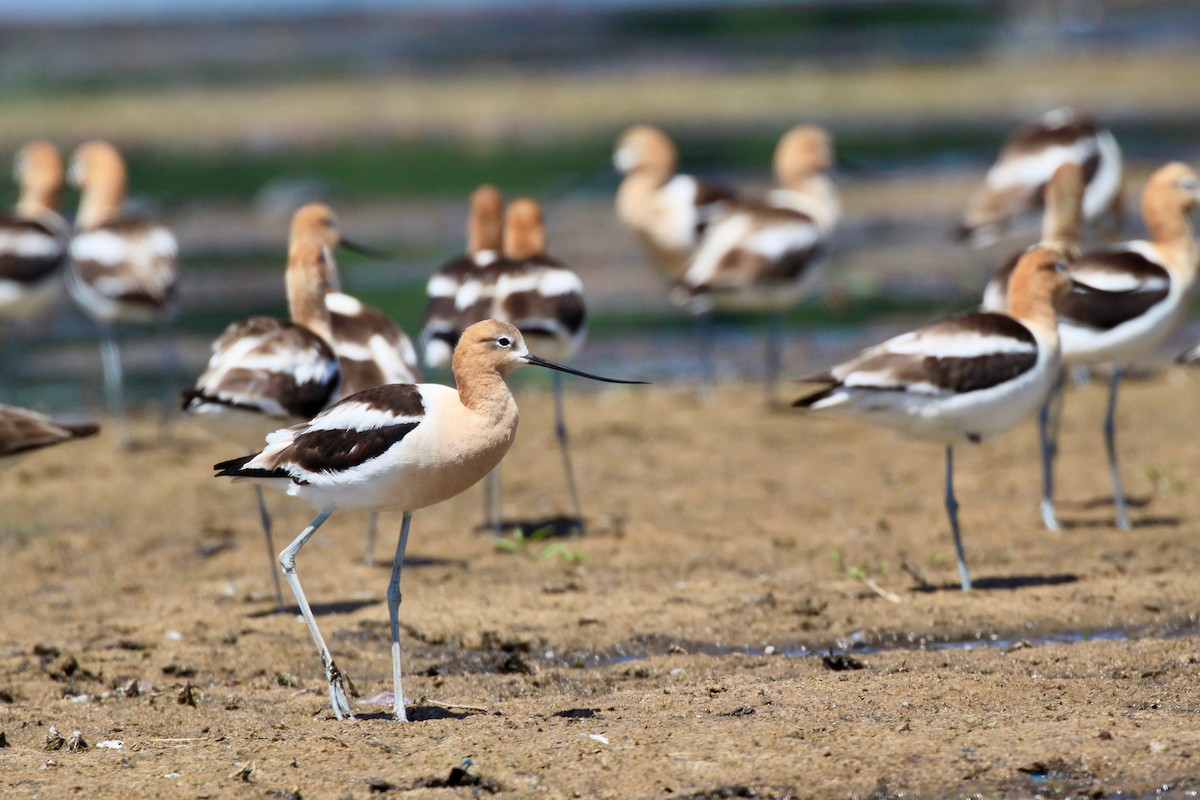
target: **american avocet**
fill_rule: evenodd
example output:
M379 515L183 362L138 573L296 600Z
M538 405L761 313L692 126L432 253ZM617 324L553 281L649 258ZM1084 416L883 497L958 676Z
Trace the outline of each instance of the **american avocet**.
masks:
M732 196L729 192L707 184L689 175L676 174L678 155L674 144L660 129L649 125L635 125L624 132L617 141L613 157L614 166L624 177L617 193L616 208L618 216L644 245L665 277L673 281L678 278L708 225Z
M447 262L432 275L427 284L427 302L423 313L421 336L426 364L437 369L450 365L454 347L463 330L475 322L488 318L492 303L492 285L478 280L480 270L494 263L501 256L503 201L501 193L493 186L485 184L478 187L471 195L467 231L467 252Z
M125 164L115 147L104 141L90 141L75 150L67 176L82 192L75 222L76 233L70 244L70 264L67 273L67 286L75 302L100 325L104 341L102 348L105 382L110 410L117 420L119 441L125 442L124 411L121 362L114 327L119 322L165 323L175 309L177 241L169 229L154 221L121 215L126 186Z
M771 320L766 351L766 384L770 395L781 363L781 313L796 304L809 290L810 277L840 215L840 200L828 174L833 158L832 138L820 127L807 125L794 127L781 138L774 155L774 171L779 187L760 201L740 200L728 203L726 211L710 224L679 280L673 296L695 314L709 313L713 308L770 312Z
M1070 262L1083 254L1081 234L1081 205L1084 189L1082 169L1077 164L1068 163L1060 166L1046 186L1041 239L1037 246L1054 250ZM1012 272L1024 250L1020 250L999 266L985 287L981 310L1003 313L1007 311L1007 289Z
M63 165L57 149L49 142L37 140L27 143L18 153L14 162L14 177L21 190L14 214L0 217L0 319L24 319L41 313L57 298L61 284L59 271L66 257L69 226L56 210L64 181Z
M1050 250L1036 248L1023 255L1009 283L1009 313L977 312L955 317L893 338L826 372L804 380L829 386L794 402L796 406L857 416L898 432L902 437L944 443L946 458L946 503L964 591L971 585L961 543L953 485L953 445L962 441L977 442L1010 428L1042 403L1060 368L1060 349L1053 304L1067 290L1069 283L1061 256Z
M73 439L86 437L98 433L99 425L89 423L67 423L55 421L44 415L30 410L0 404L0 468L13 465L17 458L35 450L54 445Z
M383 386L348 397L308 422L271 433L262 452L216 464L217 476L247 478L273 486L312 505L320 513L278 557L321 656L333 711L337 719L352 715L343 686L342 675L325 644L300 584L295 565L296 555L322 523L337 509L400 510L404 512L388 593L393 674L393 712L396 720L406 720L400 665L399 616L401 571L413 512L461 493L496 468L514 440L518 419L517 406L504 378L513 369L532 364L608 382L629 383L587 374L532 355L515 326L489 319L465 330L452 357L457 390L433 384Z
M960 228L960 236L979 248L989 244L1017 219L1037 209L1040 204L1043 189L1059 166L1065 163L1074 163L1082 168L1086 185L1083 202L1083 217L1090 222L1111 210L1115 223L1120 223L1123 179L1121 150L1111 132L1070 108L1059 108L1020 128L1006 141L997 160L988 171L984 185L970 200Z
M336 401L355 393L384 384L418 382L421 378L413 345L406 333L380 310L364 304L356 298L340 291L341 282L333 250L339 246L370 255L372 251L344 238L333 210L325 204L311 203L297 210L293 216L291 238L295 239L310 235L318 235L326 246L324 261L329 289L324 300L329 311L333 348L338 359L341 376L340 389L331 400ZM377 513L370 513L365 563L372 563L377 528Z
M569 361L582 349L586 336L586 311L581 280L569 267L547 254L546 235L540 204L528 198L518 198L507 209L503 237L503 259L485 269L489 279L494 280L492 317L514 324L535 349L553 355L556 360ZM564 471L578 527L582 531L585 525L570 456L563 407L563 390L561 372L553 374L553 389L555 408L555 432L560 448ZM498 472L489 488L493 529L499 526Z
M338 360L331 345L330 313L324 300L328 289L326 259L328 249L323 240L312 232L297 236L293 227L286 277L290 322L263 316L229 325L213 345L213 355L194 389L183 393L183 411L216 436L239 444L253 453L267 434L283 426L311 419L334 399L341 381ZM271 520L260 485L256 487L261 521L268 548L278 607L283 608L283 597L276 569Z
M1142 211L1151 240L1137 240L1091 251L1069 262L1071 278L1093 291L1073 292L1059 297L1056 302L1064 365L1113 365L1104 430L1118 526L1126 530L1130 527L1120 475L1115 442L1115 417L1117 393L1123 365L1146 355L1163 343L1185 316L1200 265L1200 253L1188 215L1200 199L1200 180L1188 166L1174 161L1154 172L1143 191ZM1057 445L1048 433L1043 444L1044 483L1043 516L1047 528L1058 529L1053 500L1053 460Z

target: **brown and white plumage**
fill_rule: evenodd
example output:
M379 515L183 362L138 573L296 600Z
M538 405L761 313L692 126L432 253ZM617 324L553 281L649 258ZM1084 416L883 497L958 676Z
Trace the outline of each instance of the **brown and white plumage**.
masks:
M586 336L586 311L581 280L569 267L547 254L546 233L539 204L528 198L519 198L510 205L505 216L499 257L490 257L495 216L500 207L500 194L490 187L481 187L473 196L469 237L473 254L468 262L454 267L460 277L455 285L449 276L431 278L429 291L434 314L427 308L427 331L435 318L450 322L426 339L427 345L437 342L449 347L468 326L485 319L499 319L517 327L533 347L560 360L570 360L581 350ZM570 459L563 413L561 382L556 375L554 386L556 406L556 432L563 458L564 470L578 525L583 529L582 514ZM497 475L488 481L486 499L489 524L497 534L501 526ZM451 286L455 288L453 307L448 301Z
M1067 249L1069 273L1079 288L1056 299L1055 307L1061 339L1062 359L1065 365L1093 365L1108 363L1114 366L1104 430L1119 527L1130 528L1119 471L1115 442L1115 404L1122 368L1133 360L1148 355L1171 335L1186 315L1200 266L1200 254L1188 216L1200 200L1200 180L1189 167L1176 161L1155 171L1142 194L1143 214L1151 239L1126 242L1081 253L1077 246ZM1042 415L1043 496L1042 507L1044 523L1051 530L1059 529L1053 499L1053 470L1057 424L1049 420L1049 408ZM1069 208L1063 214L1070 219Z
M229 325L215 343L207 369L198 379L194 389L183 393L183 411L216 437L240 444L245 450L254 451L267 434L283 426L305 421L320 412L336 397L340 384L339 362L331 344L330 316L325 300L328 288L327 247L315 231L293 230L289 250L286 280L290 322L267 317L256 317ZM284 606L274 559L270 517L260 487L258 497L261 520L268 547L278 607Z
M380 310L366 305L356 298L340 291L340 280L334 250L340 246L367 252L342 236L337 218L329 206L314 202L298 209L293 216L292 237L297 238L314 232L325 244L324 259L328 289L325 300L330 319L331 343L337 357L340 371L340 389L331 400L335 401L362 391L387 384L412 384L422 378L416 362L416 351L406 333ZM376 513L372 511L369 523L365 562L372 564L378 522Z
M1083 171L1077 164L1068 163L1060 166L1055 172L1047 186L1045 192L1042 233L1038 246L1056 251L1070 263L1083 254L1081 234L1082 217L1081 208L1083 192ZM1015 253L998 267L985 287L982 305L984 311L1007 312L1007 290L1012 273L1025 249Z
M489 317L514 324L530 344L541 352L552 354L557 360L570 360L580 351L586 338L587 320L582 283L574 271L547 253L546 233L540 205L529 198L518 198L507 209L503 243L503 258L486 267L483 272L492 283L492 305Z
M859 417L896 431L903 437L940 443L946 446L947 505L964 589L971 588L958 530L957 507L952 488L952 445L964 441L977 442L1010 428L1041 405L1060 371L1060 346L1054 311L1054 300L1068 290L1069 283L1061 256L1052 250L1036 248L1023 255L1011 279L1008 314L977 311L897 336L828 371L804 380L828 386L796 401L795 405L815 411L822 410Z
M99 431L99 426L91 423L66 423L53 420L42 414L26 409L0 404L0 468L11 465L20 457L33 451L75 439L96 435Z
M624 175L616 197L616 214L645 247L664 276L672 282L678 278L709 225L721 212L733 195L728 191L705 183L690 175L676 174L678 155L675 146L663 131L649 125L635 125L624 132L617 141L613 157L614 167Z
M64 179L63 165L57 150L50 142L36 140L28 143L19 151L14 161L14 178L20 189L18 202L12 214L0 216L0 319L25 319L41 313L58 297L61 287L60 270L66 258L69 227L57 210Z
M297 210L293 216L290 238L296 240L311 235L317 237L324 245L323 261L326 271L327 292L324 299L330 318L331 343L338 357L342 384L335 400L369 388L389 383L411 383L420 379L415 349L408 335L384 313L339 290L341 284L335 256L335 248L363 249L342 236L336 215L328 205L313 202Z
M177 243L171 231L159 222L123 215L121 210L126 188L125 165L117 149L107 142L93 141L80 146L73 155L68 178L81 189L81 200L75 223L76 232L71 242L68 287L77 304L90 316L102 323L129 321L150 322L161 320L173 312L177 279Z
M452 358L456 389L438 385L388 385L350 396L308 422L271 433L262 452L214 465L218 476L246 478L275 487L307 502L321 513L278 557L322 658L332 708L336 717L352 716L340 672L324 642L295 572L296 553L336 508L405 511L388 593L392 638L394 716L398 721L407 719L401 682L399 632L400 579L412 512L459 494L495 469L514 441L519 414L504 377L515 368L533 364L594 378L530 354L518 329L507 323L489 319L465 330Z
M1065 163L1074 163L1082 168L1085 187L1082 206L1084 219L1091 221L1110 211L1120 216L1123 175L1121 151L1113 135L1091 119L1068 108L1059 108L1020 128L1007 140L997 160L989 170L982 188L971 198L960 228L960 236L978 247L990 243L1012 224L1040 207L1044 188L1058 167Z
M454 348L463 331L473 323L490 317L494 285L491 281L478 282L483 270L501 258L503 229L503 197L494 186L485 184L478 187L470 197L467 231L467 251L447 262L430 277L426 287L427 299L422 317L421 336L425 364L437 368L449 366Z
M715 307L745 310L780 310L794 305L806 292L812 268L825 247L840 215L840 201L828 173L833 157L830 134L816 126L796 126L781 138L774 156L774 172L779 187L760 199L730 201L706 230L677 283L675 298L698 314Z
M331 347L324 339L302 324L261 316L230 324L214 343L207 368L197 381L195 388L184 393L183 411L216 436L253 448L269 432L281 426L308 419L321 411L335 398L339 385L338 361Z

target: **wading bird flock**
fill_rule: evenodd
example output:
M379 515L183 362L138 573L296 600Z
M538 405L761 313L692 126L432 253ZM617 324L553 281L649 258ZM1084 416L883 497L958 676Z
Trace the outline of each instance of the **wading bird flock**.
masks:
M322 637L296 572L298 553L335 509L369 512L367 562L372 558L379 510L404 513L388 590L395 719L406 719L401 682L399 633L400 577L413 512L455 496L486 477L485 523L500 534L499 464L514 440L519 412L504 378L515 368L534 364L554 370L555 427L576 530L583 533L583 512L568 447L561 374L626 384L563 366L582 350L588 329L583 285L573 270L550 255L541 205L526 197L506 204L499 188L483 184L470 196L466 251L431 274L420 329L420 352L429 368L452 368L455 387L421 382L416 346L388 316L342 291L334 252L340 247L371 253L347 239L332 208L319 202L303 206L292 217L283 276L289 319L259 316L230 324L213 344L207 368L183 395L184 414L243 454L215 465L216 475L254 483L279 608L284 608L277 559L320 655L335 717L352 716L342 675ZM1189 216L1200 198L1200 179L1183 163L1169 163L1153 172L1141 196L1148 239L1088 247L1084 227L1107 215L1114 230L1122 220L1124 179L1121 152L1112 133L1070 109L1058 109L1011 136L962 215L960 237L978 248L1042 213L1042 239L998 266L985 291L982 308L899 335L802 381L820 385L792 405L862 419L945 448L945 502L964 590L971 588L954 493L954 445L981 442L1037 412L1042 444L1044 525L1056 531L1053 473L1065 367L1110 366L1111 386L1104 428L1118 527L1129 528L1114 436L1116 399L1122 368L1157 349L1185 317L1200 260ZM782 316L813 290L813 275L833 243L843 208L830 174L835 161L833 138L819 126L799 125L781 136L772 163L776 187L761 195L718 188L679 171L679 151L662 130L638 124L617 138L612 163L622 175L615 210L668 282L670 296L701 323L724 308L770 314L767 352L768 397L781 368ZM66 171L53 144L35 140L17 154L14 173L21 192L13 215L0 218L0 322L44 314L57 295L63 274L72 299L100 327L106 396L119 441L124 442L122 375L116 325L130 322L167 324L176 306L176 241L162 224L123 214L127 172L116 147L94 140L77 148ZM96 425L57 422L34 412L0 405L0 466L34 449L97 433ZM303 500L319 512L313 522L277 555L263 485ZM66 177L82 191L73 231L56 209ZM711 336L699 336L705 391L711 393ZM1182 364L1200 361L1195 347L1180 357Z

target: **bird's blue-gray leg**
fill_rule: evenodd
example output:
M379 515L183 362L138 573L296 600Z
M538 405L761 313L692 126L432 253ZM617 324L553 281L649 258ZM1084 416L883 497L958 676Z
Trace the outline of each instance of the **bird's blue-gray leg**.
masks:
M364 558L364 565L371 566L374 562L373 554L375 549L378 527L378 512L372 511L369 515L366 551Z
M775 388L781 370L783 358L782 352L783 346L783 313L777 309L770 312L765 349L765 396L767 404L771 406L775 401Z
M0 400L11 400L11 388L19 383L19 371L17 367L17 357L21 349L10 342L13 337L14 323L8 320L0 320Z
M119 349L114 329L111 324L104 324L102 328L102 342L101 347L106 399L110 414L114 419L118 444L123 450L128 444L123 393L123 374Z
M714 323L711 312L707 312L696 315L697 334L696 341L699 348L700 374L700 389L699 393L701 401L706 404L712 402L715 392L715 340Z
M553 386L555 409L555 430L562 456L565 477L571 498L579 532L584 533L586 528L568 447L568 440L563 407L563 385L562 374L556 371L553 375Z
M1118 390L1121 374L1121 367L1115 367L1112 372L1108 402L1104 425L1105 441L1112 483L1114 503L1116 511L1116 523L1119 528L1126 530L1132 529L1127 513L1126 500L1121 481L1115 439L1115 416Z
M397 721L407 721L401 677L401 663L399 617L398 613L402 598L400 587L401 573L412 516L411 512L404 512L401 530L394 558L391 577L388 589L388 606L391 629L391 639L393 682L393 715Z
M176 400L181 383L181 371L174 320L167 319L162 322L160 331L163 347L163 393L160 420L160 437L165 442L169 442L171 435L171 424L174 419L177 405Z
M500 467L496 466L484 479L484 510L486 523L494 538L500 538L503 532L501 513L501 482Z
M1065 371L1060 371L1040 408L1038 419L1042 461L1043 493L1041 508L1044 526L1049 530L1057 532L1061 529L1056 517L1056 511L1054 501L1054 466L1058 450L1058 439L1062 412Z
M971 583L962 546L958 518L958 504L954 496L953 483L953 450L951 446L946 446L946 483L945 506L950 522L962 584L962 588L965 592L971 589Z
M267 507L262 486L256 482L255 486L260 514L260 518L267 545L271 575L273 580L276 598L276 612L283 612L285 608L278 571L275 566L277 558L273 538L272 519Z
M340 720L348 717L353 718L342 680L342 673L333 661L332 656L324 641L303 591L295 567L295 558L299 551L332 513L332 509L325 509L308 525L292 543L279 554L279 560L285 576L321 656L328 687L331 705L336 718Z

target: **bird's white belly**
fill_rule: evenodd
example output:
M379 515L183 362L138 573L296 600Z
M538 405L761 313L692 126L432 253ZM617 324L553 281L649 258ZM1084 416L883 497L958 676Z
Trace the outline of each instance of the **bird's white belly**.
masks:
M935 397L914 392L866 390L843 387L845 398L820 407L836 413L843 413L863 418L894 431L901 437L950 444L958 443L969 437L987 438L1010 428L1042 405L1059 367L1056 358L1053 363L1040 364L1026 375L991 388L964 393Z
M1165 341L1177 325L1186 309L1186 303L1181 302L1174 292L1146 313L1134 319L1108 330L1101 331L1060 320L1059 327L1064 363L1071 365L1089 365L1112 362L1123 364L1148 354Z
M507 435L488 440L457 441L446 438L439 441L434 428L418 428L382 455L354 468L337 472L326 472L307 484L288 483L287 493L304 500L315 508L386 510L412 511L444 501L464 491L479 481L501 462L515 437L514 425Z

